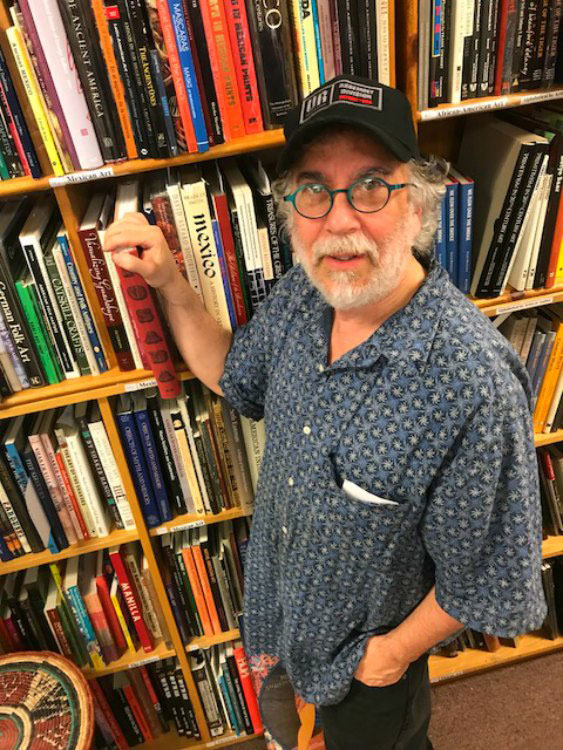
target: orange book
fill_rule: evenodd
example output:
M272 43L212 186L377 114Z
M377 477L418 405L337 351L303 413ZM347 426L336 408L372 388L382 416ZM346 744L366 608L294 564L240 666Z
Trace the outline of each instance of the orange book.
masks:
M167 0L156 0L156 6L168 55L169 64L177 100L177 105L183 127L185 139L185 146L190 153L198 152L197 143L186 90L172 23L170 12Z
M100 45L106 65L107 71L123 134L128 158L133 159L137 158L138 154L134 138L132 126L125 98L124 86L119 75L111 38L106 19L104 0L91 0L91 5L94 15L99 37Z
M538 395L534 412L534 432L542 432L546 421L554 391L563 362L563 311L563 305L559 304L546 312L552 318L552 330L556 332L555 338L543 380Z
M245 136L245 129L240 98L237 83L234 61L229 39L229 33L223 0L209 0L200 5L210 61L226 141Z
M222 632L221 626L212 592L205 562L199 540L199 530L194 528L192 549L195 562L201 583L205 600L207 605L214 634L218 634Z
M185 544L182 548L182 555L195 601L201 621L205 636L212 636L214 632L202 587L198 574L192 548L189 544Z

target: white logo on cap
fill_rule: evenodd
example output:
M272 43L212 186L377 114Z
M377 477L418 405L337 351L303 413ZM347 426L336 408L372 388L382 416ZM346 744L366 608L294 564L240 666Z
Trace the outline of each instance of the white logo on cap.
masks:
M299 124L303 123L319 112L327 108L334 103L345 103L351 106L374 109L379 111L383 110L383 89L378 86L371 86L345 79L333 83L311 94L303 100L300 113Z

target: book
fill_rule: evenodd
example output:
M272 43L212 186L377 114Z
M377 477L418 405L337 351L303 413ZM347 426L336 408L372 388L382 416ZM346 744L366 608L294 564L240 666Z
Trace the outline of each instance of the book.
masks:
M139 594L126 562L123 549L119 546L109 547L109 557L114 568L128 609L134 624L135 629L141 642L142 647L145 652L150 652L154 650L154 641L145 621Z

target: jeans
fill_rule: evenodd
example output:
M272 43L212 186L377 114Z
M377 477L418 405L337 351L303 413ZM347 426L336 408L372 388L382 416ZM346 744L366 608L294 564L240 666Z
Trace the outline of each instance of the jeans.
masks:
M432 745L427 736L431 710L430 684L428 674L428 655L425 654L416 661L411 663L407 671L397 683L383 687L370 687L354 679L349 693L339 704L320 707L326 750L432 750Z

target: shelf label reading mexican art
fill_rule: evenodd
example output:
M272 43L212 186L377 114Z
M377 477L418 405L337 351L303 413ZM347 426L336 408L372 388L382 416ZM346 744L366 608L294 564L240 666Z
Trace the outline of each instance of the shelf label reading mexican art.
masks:
M186 530L203 526L205 525L205 519L199 519L194 521L188 522L178 525L167 528L168 527L162 527L157 530L157 535L161 535L167 533L172 533Z
M499 315L503 313L513 312L544 305L552 304L554 301L553 295L548 297L534 297L527 299L505 304L496 308L495 315Z
M114 171L112 166L102 168L82 171L65 175L58 177L49 178L49 183L51 188L66 186L66 185L80 183L99 179L114 176Z
M141 381L130 383L124 384L124 388L125 392L131 392L141 390L148 388L157 386L157 380L154 378L148 378Z

